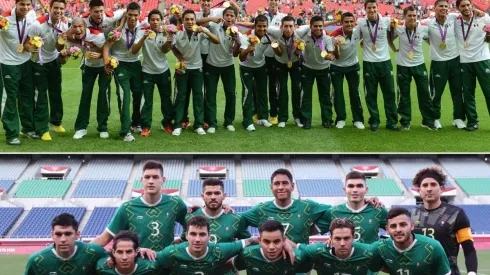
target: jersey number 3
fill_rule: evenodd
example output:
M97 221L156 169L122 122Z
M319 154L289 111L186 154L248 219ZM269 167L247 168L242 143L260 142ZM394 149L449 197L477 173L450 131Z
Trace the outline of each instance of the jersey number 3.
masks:
M160 234L159 227L159 226L158 222L152 222L150 223L152 227L151 230L152 228L152 232L151 236L158 236Z

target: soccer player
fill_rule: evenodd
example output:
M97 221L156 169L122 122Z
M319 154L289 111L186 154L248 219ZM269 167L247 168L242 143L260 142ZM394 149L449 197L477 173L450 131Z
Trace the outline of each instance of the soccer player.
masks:
M80 237L79 224L72 214L64 213L55 217L51 224L51 237L54 244L30 256L25 271L24 275L59 274L68 274L79 275L92 274L95 270L97 261L107 255L103 247L96 244L77 241Z
M330 82L329 67L330 61L334 59L334 51L332 38L325 33L324 28L324 22L322 17L318 16L313 16L310 21L310 26L311 30L303 36L306 46L304 53L305 57L305 61L302 68L301 75L301 97L300 95L302 121L294 121L299 127L303 126L304 129L311 129L312 113L312 99L313 85L316 79L322 122L322 126L326 128L333 128L332 111L332 103L330 97Z
M203 59L204 65L204 81L206 89L205 100L205 116L206 122L209 126L207 133L214 133L218 125L216 117L217 115L217 108L216 97L219 78L221 78L225 95L225 107L224 120L223 124L226 129L230 131L235 131L233 124L235 118L236 98L236 81L234 61L234 57L238 56L239 52L241 33L230 31L228 36L226 31L235 24L238 13L236 9L232 7L228 7L223 12L224 22L220 23L209 22L209 30L220 38L220 44L209 44L209 53L206 59Z
M238 254L243 248L256 242L256 238L251 238L229 243L218 243L216 244L209 242L210 236L210 225L206 217L200 216L195 216L187 221L186 228L186 238L188 242L170 246L157 253L157 262L162 268L170 270L171 274L224 274L216 269L225 265L227 261Z
M107 123L110 111L110 76L104 71L104 62L101 52L106 41L102 31L92 28L87 28L83 19L79 18L73 18L71 28L67 33L67 37L70 38L67 44L68 47L76 46L83 50L85 54L84 61L81 66L82 68L82 92L77 116L75 124L75 133L72 139L82 139L87 133L87 129L89 122L91 101L95 82L98 76L98 82L99 90L97 102L97 129L101 138L108 138Z
M487 109L490 113L490 52L486 40L486 33L484 29L485 25L490 23L490 17L487 13L482 17L475 17L472 4L470 0L457 0L456 5L461 14L456 21L455 25L456 31L456 37L458 42L461 61L461 73L463 89L464 102L467 119L467 131L473 131L478 129L478 116L476 110L475 96L476 80L478 80L485 98Z
M142 91L142 66L137 52L133 54L132 47L135 41L138 29L137 24L141 9L137 2L128 3L125 24L122 28L120 40L116 41L112 39L108 39L104 46L104 61L112 55L118 59L119 63L116 69L112 69L111 64L106 64L104 68L107 74L113 74L115 79L117 97L120 116L121 128L119 134L122 139L126 142L131 142L135 140L134 136L131 133L131 127L140 127L140 110ZM130 110L131 96L133 100L132 103L133 108L132 113L132 119L130 119Z
M107 262L108 258L103 258L98 261L96 269L96 275L119 275L123 274L134 275L138 275L161 274L163 271L158 264L154 261L145 260L139 257L139 239L136 233L129 231L120 231L114 238L111 252L109 257L112 260L113 266L109 266Z
M379 271L380 267L375 267L371 266L374 256L369 245L361 243L355 240L357 232L354 222L346 218L336 218L331 223L329 229L331 235L329 244L320 242L310 245L299 244L299 248L307 260L311 260L314 264L314 268L319 275L350 274L369 274L370 268Z
M272 41L267 33L268 25L268 19L265 15L260 15L255 18L254 25L254 29L242 36L239 56L240 62L240 73L242 85L242 100L243 120L242 125L248 131L256 131L253 122L254 109L258 116L258 124L267 127L273 126L267 119L267 68L264 54ZM254 37L258 38L259 42L255 44L250 43L248 40Z
M143 248L149 248L155 251L159 251L170 245L174 240L174 231L175 221L179 222L181 225L185 225L185 217L187 213L187 208L181 197L161 194L161 187L165 182L165 178L163 175L163 168L160 163L153 161L147 161L143 166L143 174L141 178L143 185L144 192L142 196L133 199L122 204L117 211L105 231L92 242L103 246L107 245L119 231L128 230L137 233Z
M161 111L163 118L161 122L162 126L162 130L164 130L168 133L172 133L173 107L171 96L171 74L166 55L171 49L171 45L173 38L173 32L166 35L160 31L160 26L164 17L160 11L155 9L148 14L148 19L150 27L139 28L132 50L132 54L137 54L142 47L143 58L142 66L143 76L143 90L141 104L142 108L141 113L141 123L142 129L141 136L149 136L151 128L153 109L153 92L156 84L160 95ZM155 38L149 38L150 33L155 33Z
M284 234L284 227L280 222L273 220L268 220L259 227L259 245L250 246L246 248L237 256L233 258L232 263L234 267L237 271L246 270L248 275L273 274L297 274L301 272L307 272L311 270L313 263L308 261L301 251L297 249L294 250L295 254L294 262L292 265L289 259L285 259L282 254L284 247L287 243L287 240Z
M5 11L1 16L8 20L10 27L5 31L0 31L0 56L1 76L0 87L2 90L2 99L4 100L0 109L0 118L4 127L6 136L6 143L10 145L20 145L19 132L23 135L31 139L39 139L40 137L36 133L33 119L35 90L32 78L32 64L29 59L31 58L31 53L37 50L34 45L24 45L30 27L36 19L36 13L31 8L31 0L15 0L15 8ZM19 117L23 130L19 130Z
M86 23L87 27L90 27L102 31L107 38L108 34L123 17L126 10L120 9L114 12L110 11L105 11L104 1L100 0L91 0L89 3L89 12L82 15L83 18Z
M398 53L396 57L397 71L397 84L399 95L398 112L401 116L400 123L403 130L410 130L411 114L411 101L410 92L412 77L415 81L417 91L418 103L422 118L422 126L431 130L438 130L434 125L435 115L432 101L429 89L429 82L423 52L423 40L428 40L428 27L424 25L418 25L417 20L417 11L414 6L409 6L403 9L405 24L397 27L391 30L394 35L390 35L390 43L399 36L399 49L394 49Z
M42 63L39 55L32 63L33 72L37 94L34 113L35 121L35 128L38 135L41 136L41 140L47 141L51 140L48 123L52 125L55 132L64 133L66 131L62 125L63 112L62 91L62 77L60 60L58 60L59 51L63 50L65 44L67 40L66 32L68 29L68 23L63 17L65 12L66 4L66 0L51 0L49 14L39 17L31 26L29 30L27 42L34 37L38 36L43 39L44 44L39 50L42 57ZM49 109L48 106L48 94L49 96Z
M380 123L380 119L377 100L378 94L378 84L380 85L384 101L384 107L387 120L386 123L386 128L390 130L396 131L400 130L397 125L397 115L393 77L393 70L388 48L388 38L391 21L389 17L381 17L378 13L378 6L376 0L365 0L364 7L367 13L367 18L360 18L356 21L362 33L363 41L363 64L364 82L366 97L366 102L370 115L369 122L371 131L377 131Z
M463 249L466 266L468 274L473 275L477 273L478 260L471 232L470 221L462 208L441 201L441 195L444 190L446 178L440 168L433 167L420 170L413 180L413 185L419 188L419 192L423 201L423 205L412 210L411 215L412 221L415 225L414 232L438 240L441 244L449 261L452 275L459 275L460 273L457 262L460 245Z
M220 44L219 38L204 27L196 25L196 17L194 11L190 10L186 10L183 14L183 20L184 30L178 32L175 37L172 45L181 54L183 59L178 61L185 63L186 67L185 72L176 74L176 80L174 96L175 100L174 103L175 113L174 130L171 135L178 136L181 134L182 128L181 122L183 121L185 109L185 100L187 88L191 86L193 99L193 110L195 119L194 126L195 131L200 135L206 134L203 128L204 124L204 116L203 103L204 105L202 60L200 52L200 45L203 39L208 39L215 44Z
M413 233L414 225L410 219L410 213L405 208L392 208L387 214L388 222L387 228L391 238L381 240L371 245L374 254L373 267L379 268L383 265L389 269L389 274L394 275L430 274L433 275L447 275L451 274L448 260L440 243L435 240L425 236Z
M355 18L353 14L349 12L344 12L341 17L342 27L332 32L330 36L334 38L334 53L336 58L331 62L330 69L331 80L334 94L333 103L336 115L336 127L340 129L345 126L346 114L343 85L345 76L348 85L348 89L354 126L358 129L364 129L364 119L360 93L360 67L357 55L357 46L362 39L360 29L357 25L355 28Z

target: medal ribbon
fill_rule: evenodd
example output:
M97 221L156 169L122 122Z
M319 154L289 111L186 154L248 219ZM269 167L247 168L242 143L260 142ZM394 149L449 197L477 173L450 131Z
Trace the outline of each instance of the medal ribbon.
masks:
M293 37L290 37L289 44L288 46L288 42L287 42L285 37L282 38L284 39L286 46L288 58L288 62L289 60L291 63L292 57L293 40Z
M323 29L322 31L322 35L318 40L316 39L315 38L313 33L312 36L311 36L314 42L315 46L317 46L322 50L320 51L324 51L325 49L324 41L323 36Z
M371 24L368 19L367 22L368 20L367 25L371 41L374 44L376 44L377 37L378 31L379 21L379 17L377 17L375 28L374 36L373 36L371 28Z
M437 20L436 18L436 21L439 31L441 35L441 38L442 42L445 42L447 33L447 27L449 26L445 25L444 27L444 31L442 30L441 25Z
M416 26L411 36L413 38L410 38L409 31L407 28L406 31L407 38L409 42L410 47L410 51L414 51L415 38L416 30Z
M23 44L25 31L26 29L26 18L23 19L23 24L22 31L20 30L19 25L19 21L17 21L17 27L19 42L19 44Z
M51 23L49 23L50 17L48 13L48 24L52 29L58 33L62 33L62 30L60 29L56 26L55 26ZM58 26L61 22L61 21L60 19L58 22Z
M472 15L469 25L468 30L467 28L467 33L465 34L464 26L464 22L462 17L461 17L460 21L461 20L462 31L464 42L466 42L467 38L469 35L470 29L471 29L474 17L473 15Z
M131 41L130 38L129 40L130 36L129 34L131 33L129 29L127 27L126 30L126 46L128 50L131 48L135 41L137 28L135 28L135 31L133 35Z

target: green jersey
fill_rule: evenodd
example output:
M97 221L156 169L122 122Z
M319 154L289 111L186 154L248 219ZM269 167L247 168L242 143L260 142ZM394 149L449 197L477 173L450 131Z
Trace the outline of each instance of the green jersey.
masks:
M240 215L231 213L225 214L222 210L221 213L214 217L207 215L203 208L202 208L192 213L187 215L185 219L186 222L191 218L195 216L203 216L207 217L210 225L210 238L209 242L215 243L226 242L233 242L236 238L241 239L246 239L251 237L251 235L247 228L245 221ZM185 230L182 234L182 239L185 240Z
M134 270L130 275L155 275L160 274L163 270L156 262L152 262L148 260L139 258L138 256ZM122 274L117 271L117 267L113 268L109 267L106 262L108 258L103 258L98 261L97 266L97 275L117 275Z
M207 252L202 256L198 258L191 255L188 251L188 242L180 243L182 244L172 245L157 253L157 261L161 268L170 270L170 274L176 275L178 274L217 275L226 273L227 271L218 269L223 266L227 261L238 254L244 247L244 241L237 241L230 243L208 243Z
M390 270L390 274L395 275L417 275L421 274L434 275L442 275L451 274L451 272L448 259L441 244L436 240L422 235L414 234L414 241L410 247L402 251L395 247L392 239L391 238L380 240L371 245L377 261L376 266L386 265Z
M313 261L315 269L319 275L339 275L362 274L368 274L370 266L374 256L369 245L356 242L353 243L353 245L350 256L344 259L339 258L333 254L332 249L325 244L326 243L318 242L311 245L305 245L301 244L299 248L304 254L307 259ZM376 271L379 271L380 267Z
M53 245L50 246L30 256L28 260L26 269L24 275L44 275L53 274L62 275L66 274L75 275L82 275L91 274L95 271L96 265L98 260L107 256L107 253L104 248L96 244L75 241L75 249L72 255L66 259L61 258L57 253Z
M320 229L322 233L328 232L331 220L338 218L346 218L351 220L356 224L355 240L364 243L371 244L379 239L379 228L386 228L388 210L384 207L375 208L370 204L365 204L360 210L352 210L346 203L330 208L330 214L325 216L328 218L322 218L317 225Z
M158 252L173 243L174 239L175 220L185 227L185 216L187 213L187 206L180 197L163 194L161 198L157 203L151 205L144 201L142 196L135 198L124 203L119 207L115 215L106 229L112 236L123 230L128 230L137 233L140 240L140 247L148 248Z
M272 261L265 258L260 245L248 246L237 256L233 260L233 265L237 271L246 270L248 275L273 274L295 274L301 272L309 272L312 268L313 263L308 261L300 250L294 248L295 256L294 264L291 264L289 257L283 260L282 254L279 259Z
M310 228L313 223L317 222L330 207L330 206L321 204L311 200L297 199L299 200L292 200L290 205L283 208L276 205L275 200L261 203L248 211L242 214L248 225L258 227L267 220L275 220L281 222L283 225L285 230L285 234L288 239L296 243L309 243Z

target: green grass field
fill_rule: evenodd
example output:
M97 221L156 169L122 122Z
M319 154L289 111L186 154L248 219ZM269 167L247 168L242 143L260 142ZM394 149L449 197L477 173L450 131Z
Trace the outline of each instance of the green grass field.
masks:
M78 68L78 61L70 61L63 69L64 127L68 130L64 135L52 132L53 142L33 141L22 138L22 146L6 146L4 133L0 133L0 151L7 152L478 152L489 151L490 118L486 109L483 95L478 85L476 93L476 99L480 122L480 129L472 133L452 127L452 104L448 88L444 94L442 106L442 130L430 131L421 127L421 116L418 108L415 85L412 81L412 126L409 131L393 132L384 129L385 119L381 91L378 98L381 117L380 129L374 133L367 129L361 131L353 127L347 95L347 126L343 129L326 129L322 127L318 106L318 97L314 96L314 108L313 129L307 131L293 125L291 115L287 128L281 129L276 127L266 128L257 125L255 132L246 132L241 125L242 118L241 99L241 82L237 82L237 102L235 126L237 132L230 132L222 127L224 107L224 97L221 85L218 90L218 123L220 127L215 134L199 136L190 129L183 132L179 138L160 130L159 123L161 119L159 99L155 92L155 99L152 132L150 136L145 138L136 135L136 141L132 143L124 143L118 136L120 125L115 92L114 81L112 81L111 104L112 109L109 124L110 138L105 140L99 138L96 128L95 110L98 89L96 86L93 98L90 123L87 136L77 141L72 139L81 91L81 72ZM364 113L366 127L369 115L363 98ZM173 72L175 59L170 55L169 62ZM426 56L428 59L428 46L424 44ZM236 65L237 80L239 80L239 71Z
M26 262L29 256L27 255L9 255L7 256L0 256L0 274L9 275L19 275L23 274ZM490 275L490 262L484 260L490 259L490 250L485 250L483 251L478 251L479 266L478 271L478 275ZM462 251L459 255L458 261L459 267L465 270L464 259ZM240 272L241 275L245 275L245 272ZM462 270L461 273L464 274L468 274ZM312 272L312 275L316 275L316 272Z

